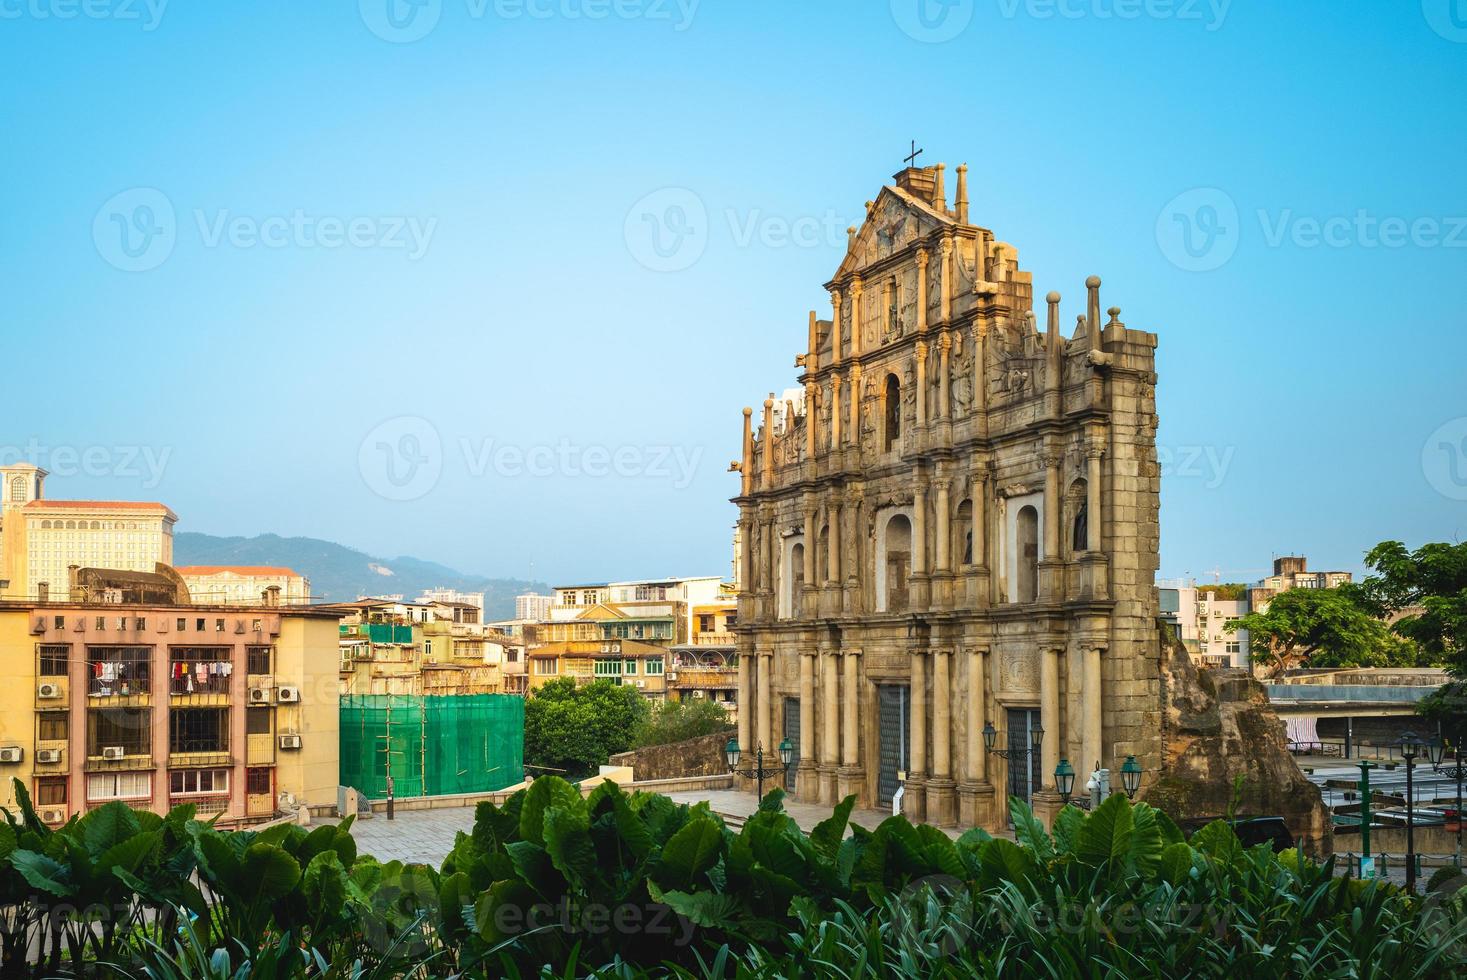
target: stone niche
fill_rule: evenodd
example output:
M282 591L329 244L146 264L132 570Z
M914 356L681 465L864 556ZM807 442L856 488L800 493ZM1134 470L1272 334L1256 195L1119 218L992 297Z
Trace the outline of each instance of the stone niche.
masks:
M1224 816L1232 805L1238 776L1244 779L1235 812L1240 817L1281 816L1304 851L1316 857L1328 856L1333 850L1331 819L1318 788L1305 777L1287 748L1286 726L1270 706L1263 686L1242 671L1199 672L1183 646L1162 626L1163 772L1159 779L1144 789L1141 797L1179 822Z

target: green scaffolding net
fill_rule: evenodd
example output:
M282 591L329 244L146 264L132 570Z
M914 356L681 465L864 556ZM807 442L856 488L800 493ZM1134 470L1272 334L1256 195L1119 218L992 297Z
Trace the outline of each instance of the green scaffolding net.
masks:
M524 698L509 695L429 696L374 695L343 697L340 706L340 781L375 799L386 798L390 773L396 798L487 792L513 785L523 780Z

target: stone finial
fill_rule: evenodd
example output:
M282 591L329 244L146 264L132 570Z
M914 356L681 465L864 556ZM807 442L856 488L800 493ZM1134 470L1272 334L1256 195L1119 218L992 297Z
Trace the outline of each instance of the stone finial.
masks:
M1121 312L1120 308L1116 306L1112 306L1107 311L1109 318L1107 326L1114 325L1120 325L1119 316Z
M854 225L847 228L848 240L848 251L854 251L857 234L857 229Z
M1080 338L1087 335L1087 327L1086 318L1083 314L1077 317L1077 323L1075 331L1073 335L1074 338Z
M956 212L956 220L961 223L966 224L969 220L968 180L967 181L968 169L967 164L962 164L957 167L957 186L955 206Z
M940 211L946 211L945 176L945 163L940 162L935 165L935 181L932 204Z
M1099 333L1100 323L1100 306L1099 291L1101 284L1101 278L1093 275L1086 279L1087 295L1087 328L1090 336L1097 337Z

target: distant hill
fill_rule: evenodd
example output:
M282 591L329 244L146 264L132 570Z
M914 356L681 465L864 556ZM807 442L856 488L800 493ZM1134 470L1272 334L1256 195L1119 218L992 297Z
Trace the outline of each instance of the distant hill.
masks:
M546 584L512 579L495 579L463 573L440 564L411 557L381 559L329 541L303 537L284 538L270 533L251 537L221 537L195 532L178 532L173 543L175 565L274 565L290 567L309 578L313 595L323 601L349 601L361 595L400 594L411 600L429 588L442 588L485 593L486 618L492 621L514 617L514 596L531 591L549 594Z

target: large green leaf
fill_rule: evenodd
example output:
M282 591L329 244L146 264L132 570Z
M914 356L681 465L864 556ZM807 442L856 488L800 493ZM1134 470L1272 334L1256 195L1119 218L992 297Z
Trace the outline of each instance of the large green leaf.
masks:
M659 865L659 878L665 887L690 891L695 885L697 876L709 869L718 859L723 841L723 831L716 821L706 816L691 821L669 839L662 849Z
M1054 858L1055 854L1053 843L1043 825L1034 815L1030 805L1016 796L1010 796L1009 811L1017 839L1031 849L1039 861L1046 863Z
M1186 880L1189 875L1194 862L1194 851L1186 842L1178 842L1167 845L1162 851L1157 867L1157 877L1176 887Z
M1056 855L1073 856L1079 828L1084 824L1085 812L1074 806L1065 806L1059 812L1054 820L1053 831Z
M916 827L917 835L921 845L921 852L929 867L929 873L936 872L959 879L965 875L966 869L952 839L939 829L924 824Z
M817 825L810 834L810 841L816 851L828 860L833 862L845 835L850 815L857 799L854 794L846 797L835 807L831 816Z
M1104 801L1089 814L1076 833L1075 857L1084 863L1094 866L1099 866L1109 861L1123 860L1129 851L1133 828L1133 818L1131 804L1123 795L1115 794Z
M345 904L347 893L347 881L346 872L335 850L328 849L317 852L309 861L302 876L302 890L312 919L319 921L332 921L339 916Z
M139 833L140 829L138 818L132 809L122 802L112 801L85 814L81 819L77 828L86 847L94 855L101 854L113 846Z
M536 779L527 792L521 807L519 829L521 838L539 845L544 846L544 813L550 806L559 806L569 809L584 808L584 803L578 791L564 780L554 776L543 776Z
M68 877L67 870L61 863L46 855L30 850L16 850L9 855L10 862L20 873L30 885L61 898L73 897L74 891Z
M618 838L624 847L640 861L647 857L653 846L652 833L640 815L633 810L625 794L619 794L615 799L613 805L613 817Z
M549 855L543 847L527 840L511 842L506 848L507 853L520 882L546 900L555 901L565 890L565 881L562 875L558 874Z
M161 830L139 834L121 841L109 848L96 859L93 870L96 876L111 875L115 869L121 869L134 874L139 873L144 866L157 856L161 849L163 836Z
M545 849L553 865L571 883L586 889L596 874L597 860L595 846L590 835L588 818L582 807L574 810L552 805L545 811L544 822Z
M450 941L461 941L466 931L470 928L475 900L475 890L468 875L461 871L443 878L440 886L439 901L440 928Z
M240 870L242 891L253 901L274 901L290 893L301 879L300 863L279 845L254 843L245 850Z
M981 867L980 886L986 890L1006 882L1018 884L1026 882L1034 875L1036 868L1032 853L1005 838L994 838L983 844L980 851Z
M726 929L736 920L740 902L734 896L705 891L690 893L672 890L661 893L659 897L661 902L696 926Z
M1162 829L1158 819L1159 811L1144 803L1134 804L1132 809L1133 825L1128 856L1131 864L1140 875L1149 878L1156 868L1165 845Z

